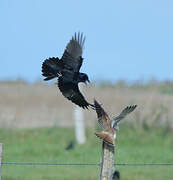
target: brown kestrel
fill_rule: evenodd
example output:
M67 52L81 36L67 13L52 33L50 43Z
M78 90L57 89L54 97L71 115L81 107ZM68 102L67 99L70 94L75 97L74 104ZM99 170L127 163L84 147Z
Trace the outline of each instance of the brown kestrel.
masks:
M120 121L121 120L127 116L125 115L127 115L133 111L137 106L138 105L128 106L121 112L119 116L113 118L109 118L108 114L106 113L99 103L95 100L94 99L94 103L98 119L98 122L100 126L103 130L103 131L99 133L96 133L94 134L105 142L113 146L114 146L114 141L116 137L116 132L118 129L118 125Z

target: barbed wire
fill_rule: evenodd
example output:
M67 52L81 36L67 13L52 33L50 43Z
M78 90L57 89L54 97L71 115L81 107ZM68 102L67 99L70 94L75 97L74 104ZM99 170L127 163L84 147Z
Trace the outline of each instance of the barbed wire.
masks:
M2 165L17 165L34 166L99 166L102 164L100 163L56 163L40 162L1 162ZM115 163L117 164L113 164L116 166L173 166L173 163Z

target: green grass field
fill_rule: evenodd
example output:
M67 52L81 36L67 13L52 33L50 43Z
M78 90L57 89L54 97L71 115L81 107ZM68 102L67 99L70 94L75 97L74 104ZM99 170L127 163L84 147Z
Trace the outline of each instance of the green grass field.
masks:
M76 145L74 149L66 152L65 148L70 141L74 139L74 134L73 129L67 128L56 128L38 128L26 130L22 129L20 130L4 129L0 129L0 140L3 144L3 161L6 162L10 161L21 162L36 162L81 163L91 163L100 162L101 154L101 141L94 136L94 130L87 130L87 141L85 145ZM162 129L149 129L148 131L132 129L129 129L125 123L120 128L117 138L117 146L115 154L116 163L168 163L173 162L173 133ZM76 179L74 180L81 179L98 179L99 173L99 166L33 166L11 165L3 165L2 170L2 180L35 180ZM151 180L155 179L160 180L166 179L168 180L173 178L173 166L159 167L133 167L117 166L116 168L121 172L121 179L126 180Z

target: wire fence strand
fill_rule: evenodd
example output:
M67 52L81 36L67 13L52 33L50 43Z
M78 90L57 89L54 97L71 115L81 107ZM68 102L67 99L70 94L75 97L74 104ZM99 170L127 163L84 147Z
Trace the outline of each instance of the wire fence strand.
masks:
M118 163L116 164L113 165L120 166L173 166L173 163Z
M5 165L19 165L34 166L100 166L100 163L55 163L39 162L3 162L0 164Z
M2 165L15 165L32 166L99 166L102 164L100 163L55 163L39 162L1 162ZM115 163L117 164L113 164L116 166L173 166L173 163Z

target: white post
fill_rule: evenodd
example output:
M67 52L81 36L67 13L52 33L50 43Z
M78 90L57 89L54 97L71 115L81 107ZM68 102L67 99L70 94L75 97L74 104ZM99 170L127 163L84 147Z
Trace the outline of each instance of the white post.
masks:
M1 163L2 159L2 143L0 143L0 180L1 180L2 174L2 169L1 171L2 165L2 161Z
M84 144L86 140L85 132L85 128L84 119L83 109L76 105L75 105L74 109L74 113L75 127L75 133L76 139L79 145L80 144ZM79 86L81 92L82 88L81 84L80 83Z

